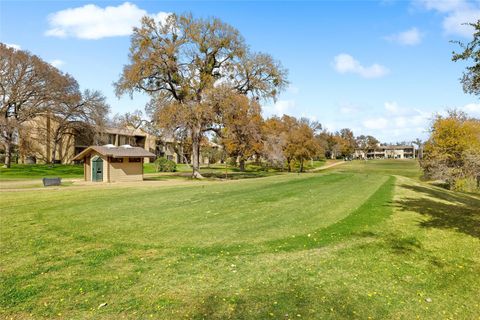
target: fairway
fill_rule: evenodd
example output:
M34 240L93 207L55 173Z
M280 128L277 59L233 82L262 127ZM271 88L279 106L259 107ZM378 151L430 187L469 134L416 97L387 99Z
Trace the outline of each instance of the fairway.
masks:
M261 178L230 181L193 181L177 186L114 186L106 188L78 188L0 193L1 217L1 257L0 318L109 319L113 318L142 319L294 319L391 318L396 319L427 318L478 318L480 314L478 295L480 267L480 198L471 195L451 192L420 182L418 164L414 161L350 161L322 172L278 175Z

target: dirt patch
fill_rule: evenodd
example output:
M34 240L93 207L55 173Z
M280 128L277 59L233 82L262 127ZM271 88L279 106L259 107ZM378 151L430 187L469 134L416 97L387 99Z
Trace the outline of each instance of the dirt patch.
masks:
M345 163L345 161L338 161L340 162L336 162L314 169L307 171L310 172L315 172L325 170L335 166L340 165Z

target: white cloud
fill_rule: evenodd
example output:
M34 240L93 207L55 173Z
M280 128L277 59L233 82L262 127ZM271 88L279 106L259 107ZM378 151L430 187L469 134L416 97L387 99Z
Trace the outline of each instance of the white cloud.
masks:
M52 66L53 66L57 68L59 68L65 64L66 63L62 60L58 59L55 59L49 62Z
M418 0L418 2L426 8L430 10L434 10L445 13L448 12L455 10L463 6L464 2L464 0Z
M397 103L395 102L385 102L384 104L385 110L392 114L396 114L400 112L400 109Z
M480 104L476 103L471 103L462 107L461 110L473 116L480 116Z
M456 0L416 0L417 4L429 10L435 11L444 15L442 25L444 30L447 35L457 35L465 37L471 37L473 33L473 28L465 23L472 23L480 19L480 1Z
M452 13L445 17L443 23L443 27L447 34L451 34L458 35L465 37L471 37L474 31L472 26L468 25L465 25L465 23L471 23L477 21L480 17L480 8L476 9L471 9L456 11Z
M21 50L21 49L20 45L16 44L11 44L3 43L9 48L11 48L15 50Z
M375 136L386 137L409 137L413 138L426 132L432 114L413 108L403 107L399 106L397 102L384 102L384 113L374 117L367 117L362 120L363 129L362 131Z
M367 129L375 129L373 130L380 129L386 129L390 122L389 121L389 120L383 117L377 117L373 118L369 118L364 120L363 122L363 126Z
M289 110L295 107L295 101L293 100L279 100L273 105L268 106L264 107L264 112L265 110L266 115L274 115L281 116L285 114L286 114L287 110Z
M411 46L417 45L421 43L423 35L417 28L413 27L405 31L390 35L386 37L387 40L393 42L400 44L400 45Z
M361 63L348 54L343 53L334 57L334 67L336 71L342 74L351 73L357 74L365 78L377 78L382 77L389 73L389 70L385 67L381 65L377 64L373 64L370 66L366 67L360 64Z
M51 14L48 18L50 28L44 34L48 36L61 37L75 37L83 39L98 39L108 37L131 35L133 27L138 26L142 17L148 14L146 10L141 9L134 4L126 2L117 6L109 6L102 8L93 4L88 4L81 7L65 9ZM163 12L149 15L159 21L163 21L168 17L169 13Z

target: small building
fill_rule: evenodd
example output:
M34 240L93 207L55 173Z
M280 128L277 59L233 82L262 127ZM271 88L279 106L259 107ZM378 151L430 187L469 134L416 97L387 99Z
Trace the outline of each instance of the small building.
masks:
M90 146L74 157L74 160L79 161L83 160L84 166L84 177L85 181L102 182L137 181L143 181L143 168L144 158L154 158L154 154L140 147L133 147L129 145L124 145L117 147L111 144L101 146Z

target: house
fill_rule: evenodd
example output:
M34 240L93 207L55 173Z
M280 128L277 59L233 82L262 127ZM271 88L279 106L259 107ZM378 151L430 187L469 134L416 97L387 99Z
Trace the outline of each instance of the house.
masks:
M129 145L124 145L117 147L112 144L108 144L103 146L92 146L88 147L73 158L76 161L83 161L84 165L84 181L103 182L138 181L143 181L143 164L145 158L156 157L154 154L140 147L133 147Z
M360 149L356 149L354 153L354 158L361 159L415 159L416 156L414 146L402 145L382 145L374 148L368 149L366 153L365 151Z

